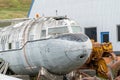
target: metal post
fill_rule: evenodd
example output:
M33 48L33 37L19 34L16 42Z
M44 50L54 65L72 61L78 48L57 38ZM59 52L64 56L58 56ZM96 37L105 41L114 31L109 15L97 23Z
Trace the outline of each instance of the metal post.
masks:
M3 74L7 74L6 73L8 69L9 64L7 63L6 62L5 68L3 72Z
M37 78L37 80L40 80L41 76L40 78L41 74L41 68L40 68Z

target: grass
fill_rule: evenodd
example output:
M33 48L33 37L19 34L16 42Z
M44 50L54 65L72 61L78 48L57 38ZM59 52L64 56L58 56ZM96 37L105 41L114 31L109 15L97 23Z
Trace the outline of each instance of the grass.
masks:
M32 0L0 0L0 19L8 19L19 18L23 18L27 17L28 12L30 7L31 1Z
M0 11L0 19L6 19L19 18L23 18L27 16L27 11L22 11L16 10L18 11L10 10L4 10Z

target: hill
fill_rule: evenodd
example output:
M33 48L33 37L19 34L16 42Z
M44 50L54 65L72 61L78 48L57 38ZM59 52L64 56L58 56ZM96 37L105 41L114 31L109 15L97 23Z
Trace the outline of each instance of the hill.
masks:
M23 18L27 16L30 6L30 5L32 1L33 0L0 0L0 19L6 19L19 18Z

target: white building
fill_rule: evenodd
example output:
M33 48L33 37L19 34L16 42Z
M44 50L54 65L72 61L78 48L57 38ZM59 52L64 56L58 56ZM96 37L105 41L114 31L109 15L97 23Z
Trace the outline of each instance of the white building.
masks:
M109 41L113 43L113 47L115 52L119 52L120 50L120 0L33 0L32 3L31 8L28 15L30 19L31 18L34 18L38 13L41 16L66 16L75 20L79 23L82 28L82 31L88 35L91 39L94 39L99 42L105 42Z

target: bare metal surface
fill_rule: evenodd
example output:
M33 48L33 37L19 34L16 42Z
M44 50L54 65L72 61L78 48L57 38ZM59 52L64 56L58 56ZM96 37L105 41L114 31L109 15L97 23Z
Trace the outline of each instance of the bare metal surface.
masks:
M14 25L11 25L0 30L0 54L0 58L9 63L9 68L14 72L17 74L26 75L34 75L38 74L40 67L43 67L51 73L56 74L62 75L66 74L75 69L83 65L91 54L92 45L90 40L85 34L81 33L80 26L74 21L70 19L63 17L42 17L38 19L30 19L19 23ZM59 37L59 36L63 35L66 38ZM72 28L73 26L74 28L74 29Z

